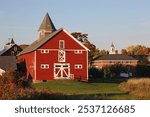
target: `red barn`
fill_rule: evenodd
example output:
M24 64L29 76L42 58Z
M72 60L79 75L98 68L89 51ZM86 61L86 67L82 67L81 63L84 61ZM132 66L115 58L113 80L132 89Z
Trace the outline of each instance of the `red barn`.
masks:
M33 81L44 81L58 79L79 79L82 81L88 81L88 48L86 47L63 28L56 30L56 29L52 21L47 13L38 31L39 31L39 39L34 42L29 46L22 51L17 57L18 57L18 69L26 73L27 78L32 78Z

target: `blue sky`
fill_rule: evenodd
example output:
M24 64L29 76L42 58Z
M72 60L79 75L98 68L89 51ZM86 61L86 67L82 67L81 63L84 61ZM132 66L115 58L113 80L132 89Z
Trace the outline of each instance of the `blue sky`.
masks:
M131 45L138 45L136 44L144 45L150 47L150 0L0 0L0 38L1 42L0 45L0 49L2 49L4 45L8 40L8 38L12 37L12 33L17 44L25 43L26 44L30 44L37 39L38 35L37 31L47 11L48 12L54 23L57 29L63 27L70 32L80 32L89 34L89 40L97 46L97 48L109 50L109 46L113 41L117 49L126 48Z

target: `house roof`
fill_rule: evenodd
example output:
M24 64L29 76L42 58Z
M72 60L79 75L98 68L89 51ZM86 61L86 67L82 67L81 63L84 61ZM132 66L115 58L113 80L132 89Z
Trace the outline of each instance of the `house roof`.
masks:
M21 52L16 56L18 56L31 52L37 49L42 45L48 41L50 39L57 34L63 30L61 29L58 30L53 32L46 37L40 40L38 40L34 41L31 45L26 48Z
M53 31L51 32L56 31L56 29L48 13L46 13L45 17L40 26L38 32L40 30L44 30L42 29L49 31Z
M120 54L108 54L110 55L105 55L101 57L99 57L95 60L138 60L136 59L131 56Z
M112 42L111 47L115 47L113 43Z
M5 48L1 51L0 52L0 56L1 56L6 52L8 51L15 46L19 47L20 48L17 44L15 44L11 46L6 49Z
M0 56L8 50L4 49L0 51Z
M1 51L0 52L0 56L4 54L6 52L11 48L14 46L11 46L6 49L5 48Z
M26 48L21 52L16 56L18 56L31 52L37 49L47 42L48 41L50 40L55 36L62 31L66 32L66 34L67 34L78 43L84 48L87 50L90 50L86 47L80 42L76 39L69 33L65 30L66 29L61 28L58 30L53 32L46 37L40 40L37 40L31 44L31 45Z
M6 70L9 69L16 69L17 68L16 63L16 57L14 56L0 56L0 69Z

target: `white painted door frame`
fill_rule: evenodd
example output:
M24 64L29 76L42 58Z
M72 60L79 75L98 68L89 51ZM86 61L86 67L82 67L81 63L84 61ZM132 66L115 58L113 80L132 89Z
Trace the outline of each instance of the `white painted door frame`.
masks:
M70 79L70 64L68 63L54 63L54 79Z

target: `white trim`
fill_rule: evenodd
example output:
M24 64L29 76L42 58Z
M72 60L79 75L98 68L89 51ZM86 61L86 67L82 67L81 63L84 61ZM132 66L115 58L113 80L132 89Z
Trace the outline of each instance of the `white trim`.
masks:
M68 63L54 63L54 79L70 79L70 64ZM63 77L64 73L67 77ZM65 70L66 68L68 71L68 75L67 72ZM56 73L56 69L60 69L57 71ZM60 76L57 75L60 73ZM66 66L67 65L67 67L63 67Z
M83 67L83 65L81 64L75 64L74 67L74 69L82 69Z
M91 51L79 41L75 38L67 31L65 29L61 29L69 36L76 42L81 46L88 51Z
M34 63L34 67L35 73L34 74L34 78L36 81L36 74L37 76L36 71L36 52L35 50L34 57L35 57L34 60L35 58ZM32 78L32 80L33 80L33 79Z
M75 51L80 50L78 49L64 49L67 51ZM46 50L53 51L57 51L61 49L48 49ZM81 51L84 52L82 51L86 51L88 50L80 49ZM42 49L36 49L39 51L44 50Z

